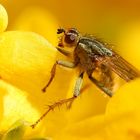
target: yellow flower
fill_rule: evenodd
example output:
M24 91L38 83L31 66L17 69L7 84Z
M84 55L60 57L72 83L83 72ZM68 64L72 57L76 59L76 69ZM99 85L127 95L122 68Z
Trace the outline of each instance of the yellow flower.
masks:
M1 4L0 6L0 14L1 12L0 19L0 32L3 32L7 27L8 22L8 18L7 13L5 9Z
M67 98L72 96L73 92L73 89L77 75L76 70L71 70L57 67L56 76L52 83L47 89L45 95L41 90L46 84L50 77L50 73L53 65L57 59L68 59L59 54L55 48L57 40L56 31L60 24L57 20L49 11L37 6L29 6L28 8L22 9L22 13L19 13L18 18L14 16L11 17L10 26L7 28L15 31L5 31L8 21L6 10L0 4L0 78L1 76L0 85L1 94L0 99L0 139L5 140L43 140L47 139L62 140L78 140L76 139L85 140L133 140L131 139L140 140L140 117L139 113L140 105L139 101L140 97L140 87L139 89L140 80L137 79L129 83L125 83L115 94L111 99L103 95L88 79L84 79L84 86L89 88L84 89L82 95L75 100L71 109L68 111L64 105L51 112L39 123L35 129L33 129L29 126L34 123L47 109L46 105L52 104L58 100ZM122 56L140 70L139 59L140 61L139 52L140 23L134 23L134 25L130 24L126 30L121 31L122 36L118 39L119 45L117 50ZM25 5L25 1L18 1L14 0L15 4L11 11L19 10L19 5ZM62 20L66 20L65 24L71 23L68 18L71 13L71 8L68 13ZM81 18L81 14L79 11L75 24L79 25L79 18ZM108 30L106 20L104 30ZM65 6L59 12L67 8L67 2ZM87 20L81 23L83 28ZM79 4L79 1L75 1L75 5ZM57 5L56 11L61 8ZM107 17L111 20L112 15ZM94 28L88 26L89 30ZM80 6L84 6L83 1ZM91 16L87 16L88 21ZM7 3L7 7L11 7ZM10 15L14 14L10 11ZM115 23L118 28L120 26ZM94 26L97 27L97 22ZM99 29L101 25L96 28ZM88 7L89 13L92 11L90 11Z

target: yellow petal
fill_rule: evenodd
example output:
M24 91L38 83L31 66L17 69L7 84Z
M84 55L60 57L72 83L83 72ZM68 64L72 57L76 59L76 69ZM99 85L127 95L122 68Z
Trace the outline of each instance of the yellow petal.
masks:
M26 140L52 140L48 138L36 137L38 138L31 138Z
M0 82L1 98L0 104L1 106L0 115L1 121L0 126L0 130L3 131L7 130L14 122L20 119L21 121L21 119L31 123L36 120L39 116L39 114L37 110L32 105L28 100L27 95L28 95L27 93L16 88L12 86L1 80Z
M7 28L8 22L8 16L6 11L4 7L0 4L0 32L2 32Z
M22 89L30 92L31 91L36 91L34 90L39 89L41 90L46 83L50 76L50 72L54 63L55 63L56 55L56 49L46 40L42 37L34 33L30 32L24 32L12 31L10 32L5 32L1 34L0 35L0 75L2 79L7 81L17 86Z
M135 80L129 83L127 83L118 90L113 97L108 104L106 111L106 115L110 116L114 114L116 114L128 112L134 110L140 110L140 101L139 103L140 97L140 85L139 87L140 83L140 79L136 79L138 80Z
M79 122L78 123L70 124L63 130L59 134L55 136L55 140L65 139L69 140L73 139L74 140L78 139L83 140L92 140L93 136L100 130L103 128L104 124L104 117L103 115L99 115L101 116L92 117ZM96 140L98 140L97 138Z
M109 119L105 117L104 124L102 128L97 130L97 131L93 137L94 139L99 138L102 140L133 140L139 140L140 138L140 115L139 111L131 111L126 113L120 114L122 115L117 114L113 116L109 117Z
M129 83L128 83L119 89L109 102L107 107L105 121L109 121L109 123L107 127L106 128L106 134L109 139L122 140L129 140L134 139L139 140L140 136L140 112L140 93L140 79L138 79Z
M2 78L2 80L6 81L17 87L22 90L28 92L26 96L28 95L28 102L36 109L41 112L41 111L44 112L45 110L44 108L45 104L48 104L46 99L51 100L46 95L42 94L42 89L50 78L50 72L54 63L55 63L56 59L56 54L57 52L55 48L46 40L42 37L34 33L30 32L26 32L10 31L12 32L7 32L0 34L0 75ZM36 117L34 118L37 118L31 121L33 123L39 118L42 113ZM8 113L9 117L13 114L10 110L9 111L7 106L6 110L11 112ZM18 103L20 98L19 97L18 101L14 103L16 107ZM13 98L8 97L9 101ZM51 91L48 95L49 96L51 95ZM18 97L19 96L15 96L15 98ZM19 114L16 116L19 117ZM7 105L9 105L8 101ZM23 106L24 108L24 105L20 105ZM30 116L30 113L26 113L29 114ZM26 114L25 117L27 117ZM37 115L32 115L35 116Z

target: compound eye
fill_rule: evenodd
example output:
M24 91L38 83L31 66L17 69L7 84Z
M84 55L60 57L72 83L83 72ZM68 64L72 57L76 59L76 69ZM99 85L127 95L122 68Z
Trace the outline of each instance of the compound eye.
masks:
M65 40L64 41L68 44L74 43L76 39L76 38L75 34L71 33L69 33L65 35Z

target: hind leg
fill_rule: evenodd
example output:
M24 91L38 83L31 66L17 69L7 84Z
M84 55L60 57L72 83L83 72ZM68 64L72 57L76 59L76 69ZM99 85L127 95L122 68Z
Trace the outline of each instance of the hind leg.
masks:
M38 123L51 111L55 109L55 108L60 106L64 104L70 103L70 106L76 98L80 95L80 91L83 79L83 76L84 72L82 72L77 79L75 86L74 91L73 97L67 99L63 99L59 101L54 103L54 104L48 106L48 110L36 121L33 125L30 126L33 128L35 128Z

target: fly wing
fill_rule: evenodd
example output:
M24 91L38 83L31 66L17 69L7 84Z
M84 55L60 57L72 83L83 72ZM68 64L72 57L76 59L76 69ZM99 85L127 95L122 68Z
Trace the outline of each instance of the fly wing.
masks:
M109 57L107 57L104 59L106 60L101 63L106 66L116 73L118 75L123 79L126 81L129 81L134 79L140 76L140 72L134 67L124 59L120 56L114 52L113 51L113 56Z
M101 83L105 86L103 87L109 88L107 89L112 90L114 85L114 76L111 69L104 65L100 65L94 72L94 73L97 72L97 76L96 74L97 78L96 79Z

